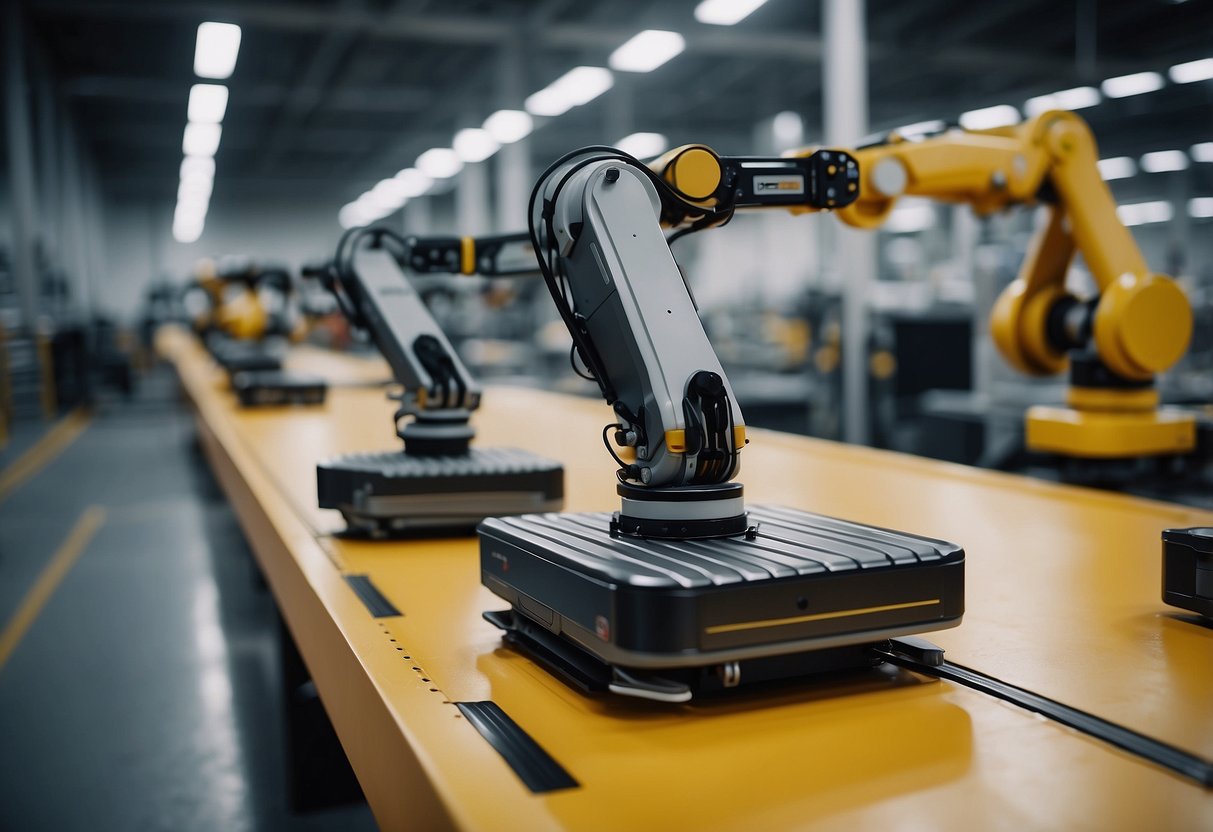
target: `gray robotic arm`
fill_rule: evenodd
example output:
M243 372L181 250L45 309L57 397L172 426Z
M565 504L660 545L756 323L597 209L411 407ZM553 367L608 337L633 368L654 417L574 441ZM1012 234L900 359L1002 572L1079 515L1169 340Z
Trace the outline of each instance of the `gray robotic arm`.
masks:
M558 168L541 183L547 217L537 216L558 259L558 269L567 282L567 301L583 355L620 420L614 435L617 444L636 448L636 461L621 468L622 478L647 486L658 487L723 483L735 477L739 469L738 451L745 441L743 417L659 224L661 198L647 170L616 158L597 158L591 153Z
M662 225L678 228L676 236L727 222L738 207L804 207L807 211L842 207L857 196L859 168L850 155L826 149L797 160L717 156L704 149L694 148L720 175L701 193L695 175L668 180L629 155L609 147L592 147L563 156L540 177L530 199L530 232L544 279L587 369L615 413L618 422L604 427L603 439L617 463L622 508L613 519L613 532L646 537L701 538L739 534L749 528L740 484L732 481L739 471L739 452L746 443L744 420L724 372L702 326L692 294L662 232ZM607 438L613 428L615 445L635 448L635 462L624 461Z
M407 240L384 228L354 229L339 248L337 256L323 277L351 324L367 330L403 388L396 424L409 452L424 454L465 453L474 432L468 424L470 413L480 405L481 387L469 372L407 278L404 264L408 262L411 248ZM414 417L402 425L405 417Z

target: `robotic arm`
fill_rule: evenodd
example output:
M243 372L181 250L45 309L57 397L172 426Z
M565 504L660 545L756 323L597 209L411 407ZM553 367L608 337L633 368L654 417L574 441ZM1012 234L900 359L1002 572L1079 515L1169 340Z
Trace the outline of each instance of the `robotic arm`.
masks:
M825 149L800 159L722 159L704 148L683 149L670 177L663 179L630 156L612 148L594 147L572 153L552 165L535 186L530 205L531 235L546 283L574 340L574 347L618 419L603 430L603 439L614 428L614 444L635 448L635 462L624 462L607 441L607 448L618 463L625 515L638 490L699 489L693 496L701 496L734 478L739 469L739 452L746 442L744 421L728 381L702 327L693 297L661 231L662 224L701 228L726 222L737 207L842 207L857 195L859 170L852 156Z
M894 133L880 142L852 151L860 166L858 197L837 212L843 221L858 228L872 229L885 222L900 196L913 195L968 205L982 216L1015 205L1045 203L1049 220L1036 238L1016 280L1001 294L991 315L994 342L1010 364L1026 374L1046 375L1070 367L1069 409L1032 407L1027 418L1027 443L1033 449L1093 458L1191 451L1196 439L1192 418L1160 409L1152 377L1174 365L1184 354L1193 326L1187 297L1171 278L1150 271L1130 232L1118 218L1115 203L1098 170L1096 141L1084 121L1072 113L1052 110L1016 126L980 131L952 130L911 142ZM1065 276L1075 252L1081 252L1099 289L1098 296L1080 300L1065 289ZM686 147L664 162L662 176L674 185L681 180ZM789 206L794 213L812 208Z
M340 308L353 325L368 331L402 387L401 406L396 415L399 436L405 441L406 451L415 454L466 454L473 432L468 423L471 412L480 406L481 388L468 371L406 277L418 262L428 272L452 271L443 252L450 250L450 240L459 245L459 238L429 240L405 238L386 228L353 228L342 240L333 263L321 267L319 276L337 299Z

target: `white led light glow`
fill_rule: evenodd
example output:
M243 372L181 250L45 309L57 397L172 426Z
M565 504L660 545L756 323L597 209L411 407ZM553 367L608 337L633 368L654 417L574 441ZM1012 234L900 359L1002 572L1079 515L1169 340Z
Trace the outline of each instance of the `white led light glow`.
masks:
M400 183L404 195L409 198L417 197L426 193L432 185L434 181L431 177L414 168L407 168L397 172L394 178Z
M1137 165L1131 157L1113 157L1106 159L1099 160L1097 164L1102 178L1106 181L1125 179L1137 175Z
M970 130L980 130L1013 125L1018 123L1021 119L1018 109L1010 105L996 105L962 113L959 118L960 126Z
M1190 217L1197 218L1213 218L1213 197L1199 197L1188 200L1188 212Z
M463 168L463 162L452 148L433 148L421 154L415 162L415 167L420 171L433 179L443 179L453 177Z
M1189 151L1191 159L1195 162L1199 162L1204 163L1213 162L1213 142L1203 142L1191 146Z
M1142 170L1149 173L1162 173L1186 170L1189 166L1188 156L1181 150L1163 150L1144 154L1139 161Z
M685 50L685 40L682 35L676 32L661 30L645 30L634 36L619 47L609 56L608 64L613 70L642 73L651 72Z
M194 123L220 123L224 118L229 95L227 86L217 84L195 84L191 88L188 100L188 121Z
M183 153L187 156L196 156L213 157L217 151L221 140L221 128L219 124L196 123L188 123L185 128L183 136Z
M703 0L694 10L695 19L702 23L716 25L734 25L765 4L768 0Z
M1098 89L1088 86L1074 88L1032 98L1025 102L1025 113L1029 116L1034 116L1049 110L1076 110L1083 109L1098 105L1102 101L1102 97Z
M638 132L629 135L617 141L614 146L620 150L642 160L650 159L663 153L669 146L668 139L663 134L651 132Z
M241 38L241 29L238 25L213 22L204 22L198 26L194 63L194 73L200 77L221 80L232 76L237 59Z
M1119 218L1127 226L1134 226L1171 221L1173 214L1173 209L1171 203L1164 201L1152 201L1150 202L1125 204L1118 207L1117 212Z
M1172 66L1169 71L1169 77L1175 84L1186 84L1213 79L1213 58L1206 58Z
M534 122L530 114L525 111L517 110L499 110L488 117L482 126L492 137L502 144L509 144L520 140L530 134L533 129Z
M1156 72L1143 72L1107 79L1101 85L1101 90L1106 97L1118 99L1151 92L1162 88L1165 82L1162 76Z
M492 156L500 148L500 144L487 130L480 128L465 128L457 132L454 137L452 146L454 151L464 163L477 163L485 160Z

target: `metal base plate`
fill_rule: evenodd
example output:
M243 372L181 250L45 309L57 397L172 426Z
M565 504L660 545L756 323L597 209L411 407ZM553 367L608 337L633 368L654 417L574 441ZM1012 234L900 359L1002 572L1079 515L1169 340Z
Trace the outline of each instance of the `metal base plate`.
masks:
M697 667L855 645L956 626L963 613L964 551L954 544L781 507L759 506L749 508L751 530L740 536L701 540L657 540L610 534L607 514L551 514L489 519L480 525L482 582L521 615L611 666L650 670Z
M882 660L870 643L703 667L665 669L655 672L609 665L575 644L554 634L520 614L510 611L485 611L483 618L504 631L504 641L571 686L585 693L607 693L669 703L687 702L695 695L712 695L726 693L740 687L783 680L868 669L880 664Z
M327 382L320 377L275 370L236 372L232 377L232 386L242 406L251 407L293 405L318 405L325 401L327 390Z
M317 467L319 507L340 510L351 528L380 537L419 530L469 530L486 517L559 509L563 501L563 467L558 463L515 448L472 448L468 454L457 456L417 456L398 451L346 455L322 462Z

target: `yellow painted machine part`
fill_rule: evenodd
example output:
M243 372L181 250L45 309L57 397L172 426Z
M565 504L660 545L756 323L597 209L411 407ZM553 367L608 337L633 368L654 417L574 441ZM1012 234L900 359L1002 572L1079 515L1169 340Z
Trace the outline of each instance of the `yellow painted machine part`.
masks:
M1031 451L1087 458L1115 458L1180 454L1192 452L1196 443L1196 420L1192 414L1169 409L1116 412L1042 406L1029 408L1025 423L1025 444Z
M471 275L475 273L476 267L475 239L470 236L463 236L461 239L461 273L465 275Z
M255 339L264 335L268 325L268 315L254 292L243 287L233 296L227 294L222 305L215 311L216 325L236 339Z
M660 172L665 181L679 193L692 201L701 201L709 199L721 184L722 168L718 155L709 148L701 145L686 145L668 152L653 162L653 168Z
M1067 392L1067 405L1077 410L1090 411L1119 412L1151 411L1158 407L1161 398L1155 387L1136 389L1092 388L1072 386Z
M399 447L390 423L394 406L376 388L335 386L321 408L239 409L213 362L178 330L162 339L199 414L208 456L217 468L382 828L548 829L691 828L732 829L886 829L914 823L925 828L1206 828L1213 822L1213 794L1092 740L966 689L901 673L775 688L675 707L582 695L507 647L479 613L504 605L479 584L477 544L473 537L380 542L336 538L341 518L316 507L314 462L336 454ZM1201 754L1212 757L1213 632L1171 613L1158 599L1159 531L1165 527L1213 525L1213 513L793 436L763 432L747 453L746 500L780 504L957 541L967 549L967 612L962 627L931 635L954 660ZM568 510L617 510L612 464L600 444L603 403L529 390L491 387L474 419L480 444L528 448L565 461ZM450 703L485 699L497 703L581 784L577 789L533 795ZM333 381L384 372L384 366L299 349L287 357L288 369L323 373ZM374 620L342 579L345 573L366 574L404 616Z
M1147 379L1170 368L1185 354L1191 336L1193 321L1190 305L1181 288L1168 277L1151 274L1134 275L1126 274L1104 289L1095 317L1093 337L1101 357L1108 366L1125 377Z
M1065 111L1049 111L1013 127L981 131L954 130L911 142L894 135L888 143L854 150L861 169L861 194L853 204L836 212L843 221L860 228L874 229L884 222L902 194L970 205L980 215L1016 205L1035 203L1046 184L1057 194L1057 204L1049 208L1049 221L1036 237L1016 279L1001 293L990 314L991 335L1000 353L1020 372L1051 376L1065 369L1068 357L1048 343L1046 323L1051 308L1066 295L1065 276L1076 250L1082 253L1101 295L1093 323L1093 342L1103 364L1124 378L1145 381L1175 365L1187 349L1193 326L1190 304L1178 284L1169 277L1151 273L1131 233L1118 218L1116 202L1098 170L1098 149L1090 129L1080 117ZM1132 429L1111 428L1099 419L1036 421L1029 434L1064 454L1067 442L1076 456L1091 456L1093 446L1105 455L1128 456L1134 448L1159 447L1173 453L1175 433L1134 416ZM897 166L892 188L905 174L900 193L887 193L877 184L882 166ZM1085 429L1093 432L1089 439L1077 438ZM1123 437L1125 445L1112 448Z

